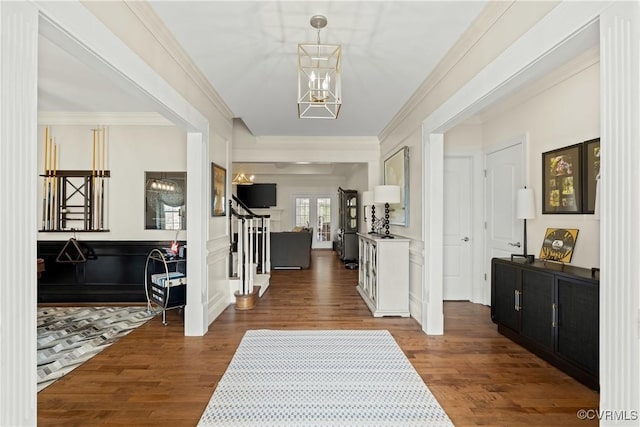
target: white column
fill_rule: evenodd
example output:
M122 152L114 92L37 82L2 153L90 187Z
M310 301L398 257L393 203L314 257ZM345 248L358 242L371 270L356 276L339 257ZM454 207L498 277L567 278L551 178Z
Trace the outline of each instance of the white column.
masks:
M422 302L422 328L425 333L432 335L441 335L444 331L443 296L443 259L442 255L443 239L442 231L444 226L443 209L444 197L443 193L444 181L444 141L443 134L430 133L423 136L423 166L423 184L427 190L427 194L423 199L423 239L426 244L424 252Z
M600 263L601 267L600 286L600 409L604 416L600 425L638 425L637 411L635 420L632 411L640 410L640 348L639 321L640 295L638 288L640 277L640 181L638 171L640 163L639 101L640 93L640 33L639 29L640 11L638 2L617 2L601 14L600 26L601 76L601 180Z
M0 426L24 426L36 424L36 314L37 292L36 269L37 215L36 199L38 178L37 163L37 77L38 11L30 2L0 2L0 227L1 242L0 247L0 349Z
M202 133L191 132L187 134L187 224L187 271L188 275L187 292L187 304L185 308L185 336L202 336L208 331L208 295L207 254L206 243L208 234L209 202L209 175L208 152L208 136L204 137Z

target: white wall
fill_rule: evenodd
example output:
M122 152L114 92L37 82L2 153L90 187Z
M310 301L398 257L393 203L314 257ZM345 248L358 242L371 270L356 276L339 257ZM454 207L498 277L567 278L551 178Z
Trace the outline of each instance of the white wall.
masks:
M137 125L107 125L107 168L112 175L108 180L108 201L107 212L109 220L109 232L95 232L77 233L78 240L173 240L176 236L176 231L162 230L145 230L144 218L145 200L145 171L186 171L186 132L172 125L163 126ZM58 170L92 170L92 129L99 125L67 125L55 124L49 126L50 135L58 146ZM38 125L38 169L42 174L44 161L44 125ZM40 232L38 236L39 240L67 240L73 233L62 233ZM38 215L38 229L41 225L42 209L39 204ZM42 201L42 185L39 185L38 201ZM179 231L179 239L186 239L186 231Z
M560 215L542 214L542 153L600 137L599 78L599 63L595 63L553 86L522 104L507 110L483 124L483 142L486 147L502 143L518 135L528 134L529 138L527 176L525 181L529 187L534 189L537 208L537 217L527 222L529 243L532 254L539 255L546 228L578 228L579 233L571 264L586 268L599 267L599 222L595 220L593 215L580 215L564 214Z
M422 313L421 303L423 294L422 289L423 255L424 246L422 238L423 217L422 196L422 133L419 127L403 139L388 138L381 146L381 160L379 170L381 184L383 180L384 161L406 145L409 149L409 221L408 226L390 225L390 233L410 238L410 279L409 294L411 316L420 321Z

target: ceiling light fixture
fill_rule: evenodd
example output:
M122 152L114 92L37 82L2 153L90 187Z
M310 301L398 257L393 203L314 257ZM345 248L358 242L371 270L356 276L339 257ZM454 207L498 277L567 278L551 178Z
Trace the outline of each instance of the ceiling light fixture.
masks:
M341 106L341 45L320 43L320 30L327 25L327 18L322 15L313 15L310 20L311 26L317 30L317 44L298 44L298 118L337 119Z
M239 185L253 185L254 175L248 177L243 173L239 173L233 178L232 183L232 184Z

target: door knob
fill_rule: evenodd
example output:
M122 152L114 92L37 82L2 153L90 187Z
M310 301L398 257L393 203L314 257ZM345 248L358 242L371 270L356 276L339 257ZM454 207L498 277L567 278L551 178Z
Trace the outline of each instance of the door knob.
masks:
M516 242L516 243L509 242L508 245L516 247L519 247L517 248L521 247L521 246L520 242Z
M460 240L463 240L461 241L467 242L471 239L470 238L466 236Z

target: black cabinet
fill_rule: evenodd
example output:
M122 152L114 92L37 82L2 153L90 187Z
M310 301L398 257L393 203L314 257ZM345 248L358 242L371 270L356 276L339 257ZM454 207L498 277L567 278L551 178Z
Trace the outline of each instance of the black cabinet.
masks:
M339 200L339 226L336 244L336 249L341 260L346 261L354 261L358 259L358 239L357 237L359 216L358 211L357 190L347 190L339 188L338 192Z
M593 389L599 389L599 367L599 283L587 269L539 261L530 264L522 260L511 260L494 258L492 262L492 282L491 313L492 319L498 326L498 331L541 357Z

